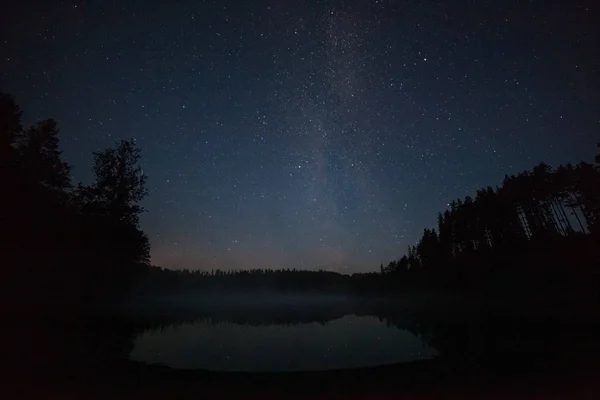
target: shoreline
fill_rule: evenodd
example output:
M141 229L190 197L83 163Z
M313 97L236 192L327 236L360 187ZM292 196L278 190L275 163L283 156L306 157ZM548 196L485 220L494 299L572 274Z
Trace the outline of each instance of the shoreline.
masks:
M13 380L6 388L14 394L19 393L35 396L50 393L60 394L64 398L197 398L204 395L213 398L332 398L397 398L401 396L424 398L431 396L454 396L484 398L490 397L497 398L500 393L511 398L545 398L594 398L593 394L600 394L600 367L599 363L589 359L554 360L544 364L536 364L534 360L517 359L506 365L459 365L443 357L432 359L380 366L336 370L280 372L220 372L205 370L181 370L166 366L126 360L121 361L107 369L94 371L94 377L89 375L92 371L79 370L78 374L60 378L51 376L38 380Z

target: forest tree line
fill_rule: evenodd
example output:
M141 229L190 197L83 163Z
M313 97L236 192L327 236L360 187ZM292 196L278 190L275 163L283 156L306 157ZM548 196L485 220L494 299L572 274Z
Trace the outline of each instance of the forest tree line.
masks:
M3 292L9 304L26 307L26 303L37 307L59 303L64 307L86 306L113 301L124 294L149 261L150 245L147 235L139 228L139 215L143 211L138 202L146 195L145 178L139 165L141 153L133 140L121 140L114 147L93 153L93 182L88 185L72 183L71 173L72 167L62 159L57 121L50 119L42 120L29 127L22 127L22 111L12 95L0 92L0 178L3 182L2 209L2 265L3 281L7 287Z
M421 238L414 246L409 246L407 253L399 259L380 266L380 273L390 281L400 282L404 285L444 286L465 284L477 285L484 279L502 275L504 271L516 281L523 279L530 273L537 279L545 279L544 275L559 271L563 276L587 268L595 268L600 273L598 253L600 232L600 152L595 158L595 164L581 162L577 165L567 164L553 168L542 162L529 171L505 177L503 183L495 188L489 187L478 190L474 198L468 196L450 203L448 209L438 214L437 229L425 229Z
M141 292L148 293L187 291L223 290L232 291L255 291L268 290L314 292L346 292L350 276L331 271L319 270L275 269L222 270L218 269L209 271L197 270L174 270L152 267L147 270L145 277L137 287Z

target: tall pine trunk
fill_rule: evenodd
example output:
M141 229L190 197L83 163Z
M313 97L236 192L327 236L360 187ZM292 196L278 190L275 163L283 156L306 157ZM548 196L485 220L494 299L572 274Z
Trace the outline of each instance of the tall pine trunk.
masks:
M554 201L552 198L550 201L550 207L552 211L552 217L554 221L554 223L558 233L563 236L566 236L566 231L561 222L559 214L555 206Z
M567 232L569 232L573 231L573 229L569 219L564 209L564 199L562 198L558 199L557 198L557 203L565 221L566 225Z
M577 214L575 207L575 203L570 203L570 207L574 216L575 216L581 229L581 232L586 233L586 232L583 225L581 220ZM574 196L577 204L581 209L581 206L576 196Z

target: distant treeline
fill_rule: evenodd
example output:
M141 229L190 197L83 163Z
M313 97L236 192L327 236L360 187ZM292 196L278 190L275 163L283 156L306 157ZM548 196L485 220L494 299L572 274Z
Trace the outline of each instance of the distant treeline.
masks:
M319 270L273 269L257 269L224 271L219 269L210 271L196 270L174 270L153 266L146 269L143 276L135 286L135 295L142 297L155 294L199 293L213 294L221 292L223 295L239 293L258 293L289 292L311 294L318 294L363 295L376 296L380 294L388 295L390 290L394 289L391 281L385 276L379 272L357 273L349 275L331 271Z
M253 292L268 291L341 294L376 294L385 287L382 274L378 272L356 273L349 275L333 271L320 270L274 269L222 270L218 269L209 271L199 270L174 270L153 266L146 269L143 278L139 280L136 286L136 293L142 295L155 293L200 292L212 291L237 292Z
M63 310L113 301L125 293L149 260L150 244L148 238L139 228L139 214L143 211L137 203L147 194L144 188L145 178L139 165L140 152L134 141L119 141L115 147L95 153L92 168L95 180L89 185L73 184L71 178L71 166L61 159L57 123L50 118L24 129L21 122L22 112L12 95L0 93L0 177L2 184L1 214L2 226L0 237L4 306L13 310L20 307L39 308L44 306L53 307L60 304Z
M274 270L270 269L259 269L230 271L214 270L209 272L197 270L177 270L163 269L159 267L151 267L146 272L145 278L137 288L144 293L168 292L216 289L248 291L252 290L256 291L267 290L314 292L346 292L350 276L331 271L316 271L289 269Z

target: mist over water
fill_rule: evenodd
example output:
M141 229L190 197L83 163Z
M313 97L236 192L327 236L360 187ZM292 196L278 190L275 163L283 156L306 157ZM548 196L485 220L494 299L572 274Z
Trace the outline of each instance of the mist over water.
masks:
M347 315L327 322L313 322L293 324L278 324L274 323L255 325L227 322L216 322L209 319L147 331L138 336L130 358L134 360L167 365L174 368L228 371L260 371L264 372L341 369L390 364L432 358L438 353L423 343L417 336L407 331L398 329L372 316Z
M284 292L272 290L255 291L233 290L209 290L201 293L186 292L160 295L146 298L146 299L175 307L192 307L197 306L201 307L212 306L240 306L244 307L301 306L328 305L339 304L356 301L351 295L327 293L304 293Z
M341 310L352 310L362 301L357 297L350 294L322 291L309 292L295 291L284 291L273 289L208 288L204 290L184 290L156 293L140 291L134 292L130 299L130 308L132 313L139 314L152 314L159 310L168 310L169 312L194 314L199 313L244 310L251 310L255 312L262 310L295 310L299 312L311 311L316 312L336 309Z

